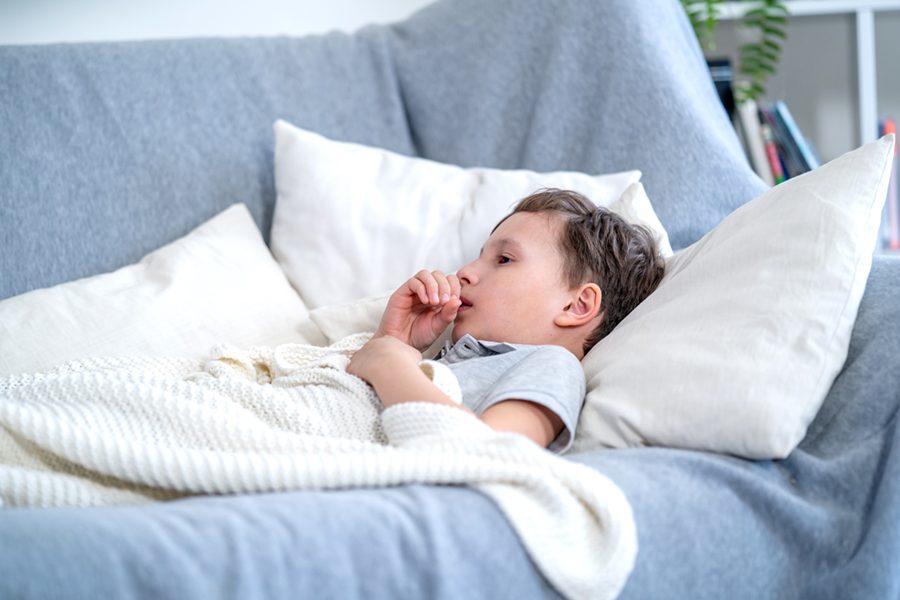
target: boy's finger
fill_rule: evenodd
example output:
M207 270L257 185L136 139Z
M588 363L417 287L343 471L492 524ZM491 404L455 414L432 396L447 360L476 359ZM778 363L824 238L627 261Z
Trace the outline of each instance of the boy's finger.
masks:
M454 296L458 298L461 294L461 284L459 279L456 274L451 274L447 276L448 282L450 286L450 292L452 298Z
M446 275L440 271L432 271L432 273L438 285L439 302L443 304L450 300L451 289Z
M453 321L456 317L458 310L461 305L461 301L457 298L456 299L452 299L443 306L440 316L444 322L448 324Z
M408 288L422 303L427 305L429 304L426 285L421 281L415 277L408 281Z
M437 282L431 272L426 270L422 270L417 273L415 277L424 284L427 298L423 302L426 304L439 304L439 291Z

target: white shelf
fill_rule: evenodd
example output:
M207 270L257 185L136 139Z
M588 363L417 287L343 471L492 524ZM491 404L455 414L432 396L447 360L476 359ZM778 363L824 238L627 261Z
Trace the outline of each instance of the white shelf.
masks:
M877 11L882 10L900 10L900 0L789 0L784 3L792 16L800 16L838 14L851 14L863 10ZM747 3L732 1L723 3L720 8L720 19L734 19L743 15L748 8Z
M867 143L876 139L878 126L877 93L875 57L875 36L874 13L869 7L856 11L858 83L860 139L860 145Z
M837 14L855 14L856 30L858 78L860 146L877 138L877 91L875 57L875 37L874 12L885 10L900 10L900 0L790 0L784 3L791 17ZM724 2L719 13L722 20L741 18L748 8L746 2Z

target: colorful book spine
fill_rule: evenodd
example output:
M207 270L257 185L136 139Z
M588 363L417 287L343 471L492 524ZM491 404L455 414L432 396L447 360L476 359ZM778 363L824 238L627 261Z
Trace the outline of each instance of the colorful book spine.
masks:
M785 177L790 178L802 174L805 170L799 160L798 154L793 146L784 126L777 117L772 107L768 106L760 106L760 112L762 118L770 127L777 145L784 169Z
M760 123L760 129L766 154L771 169L775 184L781 183L786 179L781 159L778 153L778 149L770 126L766 123Z
M887 225L884 246L893 251L900 250L900 197L898 197L897 150L896 138L895 137L894 152L894 157L886 202L886 221ZM897 134L896 121L892 118L885 118L881 127L883 135L892 134Z
M774 105L774 110L778 118L782 120L788 133L799 152L800 157L806 170L813 170L820 166L817 158L810 145L801 132L793 118L787 106L784 102L779 100Z
M752 166L758 175L770 186L776 183L764 148L762 135L760 131L760 121L757 103L752 100L748 100L738 105L738 111L748 147Z

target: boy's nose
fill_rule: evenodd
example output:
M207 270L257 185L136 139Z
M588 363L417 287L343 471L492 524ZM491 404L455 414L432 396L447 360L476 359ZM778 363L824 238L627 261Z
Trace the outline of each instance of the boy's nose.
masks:
M477 283L477 276L473 267L473 263L469 263L457 271L457 276L459 279L461 284L472 285Z

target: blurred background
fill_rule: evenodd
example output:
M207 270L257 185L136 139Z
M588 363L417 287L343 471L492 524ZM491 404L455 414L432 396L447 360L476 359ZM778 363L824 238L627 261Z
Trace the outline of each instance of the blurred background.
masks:
M858 39L856 10L860 7L882 7L874 12L874 59L871 64L875 75L875 114L870 125L869 139L877 135L877 118L900 117L900 1L806 0L802 2L787 2L788 6L801 4L812 7L811 14L790 16L787 27L787 36L776 73L767 81L763 102L782 100L788 105L803 135L812 142L824 163L860 145L863 138L860 121L860 78L857 43ZM707 58L728 56L736 67L738 59L737 47L748 37L743 28L734 20L722 20L717 28L715 49L704 51ZM815 14L817 3L824 14Z
M220 36L299 35L337 30L349 32L369 23L384 23L402 19L432 0L135 0L0 0L0 44L16 44Z

